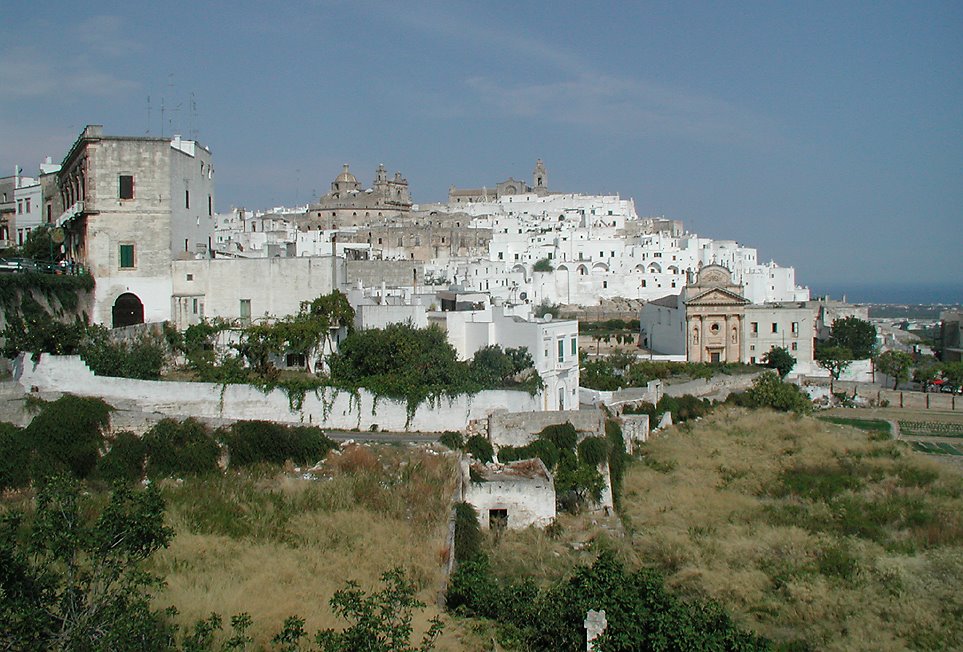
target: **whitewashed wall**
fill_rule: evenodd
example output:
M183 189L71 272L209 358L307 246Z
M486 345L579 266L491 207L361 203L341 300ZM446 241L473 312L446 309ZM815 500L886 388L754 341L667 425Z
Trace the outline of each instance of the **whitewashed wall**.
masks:
M14 363L13 377L27 391L65 392L83 396L97 397L117 407L133 404L140 410L178 418L193 417L270 420L279 422L311 424L334 429L352 429L367 430L375 425L381 430L438 432L446 430L463 430L470 420L487 418L492 413L504 411L509 407L516 411L539 411L541 401L524 392L498 390L428 401L419 405L409 423L406 403L385 398L377 399L365 390L356 395L330 388L322 388L316 393L308 392L300 410L292 409L287 394L278 389L266 393L247 385L223 385L207 383L151 381L95 376L79 356L44 356L35 364L26 353Z

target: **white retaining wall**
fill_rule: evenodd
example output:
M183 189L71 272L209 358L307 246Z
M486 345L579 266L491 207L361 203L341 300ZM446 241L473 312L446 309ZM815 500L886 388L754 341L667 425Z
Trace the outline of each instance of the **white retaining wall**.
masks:
M226 418L241 420L268 420L280 422L312 424L333 429L352 429L367 430L376 425L379 430L437 432L447 430L463 430L470 420L485 418L510 406L517 411L539 411L541 401L525 392L496 390L430 401L420 404L409 422L406 403L385 398L378 399L363 389L357 397L348 392L326 387L306 394L301 410L292 409L287 395L279 388L266 393L248 385L223 385L208 383L151 381L95 376L79 356L55 356L44 354L36 364L23 353L14 363L13 377L26 391L61 392L100 398L110 404L132 403L145 412L155 412L172 417Z

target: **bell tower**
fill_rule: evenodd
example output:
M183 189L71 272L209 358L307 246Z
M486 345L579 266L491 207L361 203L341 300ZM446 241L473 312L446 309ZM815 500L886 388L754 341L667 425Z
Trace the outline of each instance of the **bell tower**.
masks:
M534 192L543 191L547 191L548 187L548 176L544 165L541 159L538 159L532 174L532 188Z

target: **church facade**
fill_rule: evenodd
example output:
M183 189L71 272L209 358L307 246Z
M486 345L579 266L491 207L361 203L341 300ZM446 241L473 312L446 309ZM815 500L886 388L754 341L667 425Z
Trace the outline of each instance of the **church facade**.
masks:
M548 174L542 160L538 159L532 173L532 181L530 185L521 180L516 180L512 177L497 184L492 188L483 187L479 188L458 189L454 185L450 187L448 198L449 205L455 204L485 202L493 201L506 196L533 193L542 196L550 194L548 187Z

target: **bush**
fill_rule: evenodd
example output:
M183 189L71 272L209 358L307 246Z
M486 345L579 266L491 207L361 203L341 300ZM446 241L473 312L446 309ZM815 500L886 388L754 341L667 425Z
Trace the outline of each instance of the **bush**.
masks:
M560 453L558 448L550 441L543 439L538 439L527 445L520 447L505 446L500 448L498 452L499 461L503 463L526 459L539 458L545 465L550 470L554 468L558 462Z
M618 422L608 418L605 422L605 430L609 445L609 471L613 497L613 502L616 508L620 507L623 482L625 471L629 456L626 451L624 437L622 429Z
M33 451L30 474L34 481L57 474L68 474L79 479L87 478L95 468L104 444L104 432L109 424L112 407L100 399L65 395L55 401L44 404L39 412L24 430L27 443Z
M476 558L482 554L482 537L478 517L478 513L470 503L460 502L455 505L455 518L454 557L457 562L464 562Z
M494 456L494 450L488 439L480 435L474 435L467 440L465 450L477 460L483 463L487 463L492 461Z
M22 488L29 485L30 479L29 469L30 465L31 449L29 442L23 430L9 423L0 422L0 476L0 493L8 489Z
M171 419L165 419L159 422L145 434L144 441L147 451L147 477L158 478L194 474L203 474L217 470L220 451L218 445L205 425L191 417L181 422Z
M673 418L673 422L679 423L692 419L704 417L711 412L711 403L706 399L700 399L694 396L686 394L680 397L673 397L665 394L658 403L657 408L660 414L667 412L671 413Z
M566 424L548 426L537 435L538 438L547 440L551 442L560 450L575 450L578 439L577 431L571 423L564 423Z
M232 466L248 466L264 462L282 465L287 460L300 464L317 461L324 458L329 451L337 447L336 443L324 435L320 428L305 426L287 426L264 421L240 421L219 432L221 438L230 451L230 462Z
M445 431L439 439L439 442L451 450L458 451L462 450L465 444L464 437L460 432L454 431Z
M606 438L598 437L588 437L579 442L578 447L578 457L584 463L594 466L601 464L608 461L609 446L609 442Z
M97 475L102 479L108 482L121 481L131 483L138 482L143 478L145 461L147 448L143 440L130 431L122 431L115 437L108 452L97 462Z
M166 348L162 339L145 334L133 341L114 341L105 327L90 326L78 352L90 368L96 375L152 380L158 379L166 357Z
M751 388L742 395L733 397L731 403L755 408L766 407L779 411L802 413L811 411L812 404L808 397L794 384L782 381L775 372L765 372L755 379Z

